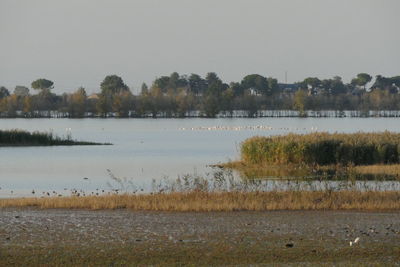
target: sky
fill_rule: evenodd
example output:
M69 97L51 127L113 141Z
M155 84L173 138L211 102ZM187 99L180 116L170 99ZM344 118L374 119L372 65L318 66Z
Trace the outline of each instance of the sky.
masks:
M334 76L341 76L347 82L359 72L389 76L400 75L400 19L398 15L400 0L96 0L0 0L0 84L12 90L17 85L29 86L36 78L47 78L55 82L54 92L72 92L82 85L89 93L99 91L100 84L106 75L113 74L120 75L135 93L143 82L150 84L155 78L176 71L181 74L197 73L203 76L208 72L216 72L225 82L239 81L247 74L257 73L284 82L286 71L288 82L296 82L308 77L330 78Z

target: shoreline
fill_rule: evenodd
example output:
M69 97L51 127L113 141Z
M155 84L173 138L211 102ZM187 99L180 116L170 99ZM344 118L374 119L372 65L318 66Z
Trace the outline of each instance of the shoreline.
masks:
M195 119L202 118L200 119L241 118L246 118L250 119L259 118L400 118L400 110L306 110L304 114L300 114L300 112L296 110L258 110L257 113L252 116L248 116L248 111L242 110L234 110L232 114L223 111L214 117L208 117L204 115L201 115L199 110L190 112L184 116L172 115L166 115L165 112L161 112L155 116L152 114L147 114L139 116L135 115L132 111L126 116L118 116L115 112L110 112L104 116L97 115L92 113L88 113L83 116L77 117L72 116L69 114L64 112L52 111L42 113L38 112L33 115L0 116L0 119L14 119L18 118L31 119L109 119L113 118L132 119Z

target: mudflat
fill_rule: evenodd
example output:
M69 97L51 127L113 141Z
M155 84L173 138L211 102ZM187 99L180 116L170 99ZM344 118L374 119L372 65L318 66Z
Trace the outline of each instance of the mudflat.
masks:
M370 264L394 266L400 264L400 212L316 211L224 212L156 212L121 210L90 211L86 210L16 208L2 208L0 212L0 266L31 265L87 266L96 265L231 265L239 264L314 265L363 265ZM356 244L349 246L356 238L360 238Z

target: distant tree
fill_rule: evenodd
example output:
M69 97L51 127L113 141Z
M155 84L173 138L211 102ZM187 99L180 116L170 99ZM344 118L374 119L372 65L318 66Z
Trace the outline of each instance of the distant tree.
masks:
M22 110L25 114L25 116L31 117L33 112L32 101L32 97L28 96L24 96L26 97L23 97L23 105Z
M372 87L375 91L375 89L387 90L391 93L398 93L398 89L394 86L400 87L400 76L397 76L390 78L379 75L377 75L375 81L375 82Z
M210 85L214 83L222 83L221 79L218 76L215 72L210 72L206 74L206 81L208 85Z
M160 88L156 87L152 87L150 93L150 110L153 118L156 118L159 113L163 111L164 111L164 102L165 104L163 93Z
M271 94L275 94L279 93L279 89L278 80L274 78L269 77L267 80L268 82L268 86L269 92L267 93Z
M202 110L206 117L213 118L215 118L218 113L219 113L220 109L219 101L218 98L211 94L209 94L204 97L203 96Z
M86 103L87 101L87 95L85 89L81 86L77 91L70 96L69 105L68 111L71 117L83 117L85 113L87 105Z
M112 109L112 96L108 94L101 94L100 93L99 98L96 103L96 110L98 114L103 117L107 117L107 115Z
M306 77L302 83L302 87L303 89L307 89L312 88L310 89L315 89L321 86L321 80L315 77L308 77L307 79Z
M376 110L385 109L388 107L385 107L385 100L388 99L389 99L389 91L381 89L371 91L368 96L369 104L368 110Z
M23 86L16 86L14 90L14 94L18 96L19 97L24 97L29 95L29 89L27 87Z
M302 117L306 116L305 109L305 102L307 95L305 91L303 90L299 90L295 93L294 98L294 109L298 111L299 111L300 116Z
M148 94L149 92L148 87L146 83L143 83L141 87L141 92L139 93L143 95L144 94Z
M218 77L216 73L212 72L208 73L207 72L206 79L207 85L206 94L211 95L212 95L215 97L219 97L222 92L229 87L228 85L224 84L220 78Z
M257 103L256 100L256 96L250 94L249 90L246 90L243 96L243 100L242 107L243 110L247 111L247 116L250 118L256 117L258 109Z
M14 94L15 95L11 95L6 99L7 105L7 113L8 117L16 117L16 112L18 108L18 97Z
M317 94L318 90L321 89L322 85L322 84L321 80L316 77L307 77L309 78L305 78L300 84L301 89L303 89L308 90L308 94L310 95L314 95Z
M220 106L221 104L221 110L228 112L231 117L233 113L234 92L232 88L229 88L224 91L223 92L221 96L221 101Z
M184 86L184 83L182 86L181 83L182 82L180 76L177 72L174 72L170 75L168 85L168 89L172 89L176 90L179 87Z
M35 110L42 111L42 115L39 116L50 116L50 111L53 110L57 110L57 102L59 98L58 96L52 93L51 93L49 88L43 88L39 93L39 94L32 96L32 108Z
M338 76L336 76L332 79L325 79L321 81L321 86L325 93L331 95L335 95L342 94L347 92L347 88L346 87L342 81L342 78Z
M163 76L159 78L156 79L153 84L153 87L157 87L160 88L163 93L167 93L169 91L174 93L172 94L174 94L178 93L175 91L179 88L188 86L188 82L184 76L180 76L177 72L173 72L169 77L167 76Z
M31 83L31 87L36 90L49 90L53 88L54 83L52 81L45 79L41 78L36 80Z
M169 85L170 83L170 77L166 76L161 76L161 77L156 79L153 83L152 87L156 87L162 90L161 91L161 92L166 93Z
M332 80L331 88L330 92L332 95L336 95L343 94L347 93L348 89L344 83L343 82L341 77L337 76L335 76Z
M351 84L353 85L362 86L365 90L366 88L366 84L370 82L372 80L372 76L366 73L359 73L356 78L352 79Z
M244 89L253 89L257 91L257 93L265 95L270 94L270 90L269 85L267 78L258 74L252 74L246 76L242 79L241 84Z
M231 82L229 86L232 90L234 94L234 96L239 96L243 95L244 91L244 89L241 85L240 83L236 82Z
M129 91L125 91L113 96L113 100L112 107L113 111L116 112L118 117L128 117L129 115L130 110L134 110L134 106L133 101L134 103L134 98L131 92Z
M0 88L0 99L3 98L8 97L10 95L9 91L6 87L2 86Z
M177 111L176 109L178 117L185 117L186 112L189 110L189 106L188 97L184 91L181 91L176 97Z
M191 74L188 79L188 83L190 91L194 93L195 95L199 95L203 94L207 87L207 82L200 76L196 74Z
M129 90L128 86L123 82L122 78L116 75L110 75L105 77L101 84L101 93L104 95L112 95L120 93Z
M185 75L180 75L178 80L176 82L176 88L179 88L188 87L189 83L188 81L188 77Z

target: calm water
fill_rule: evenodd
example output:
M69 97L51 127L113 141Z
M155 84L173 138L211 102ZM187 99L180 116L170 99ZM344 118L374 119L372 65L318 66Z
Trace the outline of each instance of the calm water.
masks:
M102 142L112 142L113 146L36 147L0 147L0 197L30 194L33 188L38 192L49 190L61 191L65 188L75 188L89 190L110 188L106 185L110 178L107 169L119 177L126 177L133 180L138 187L148 187L152 179L167 177L175 178L179 175L191 173L203 174L212 171L206 165L238 159L240 142L251 136L283 134L291 132L304 133L315 131L342 132L371 131L382 131L387 130L400 132L400 120L395 118L320 118L316 119L284 118L262 118L258 119L56 119L0 119L0 129L23 129L31 131L50 131L61 136L67 136L66 128L71 128L72 139ZM258 126L264 126L261 130Z

